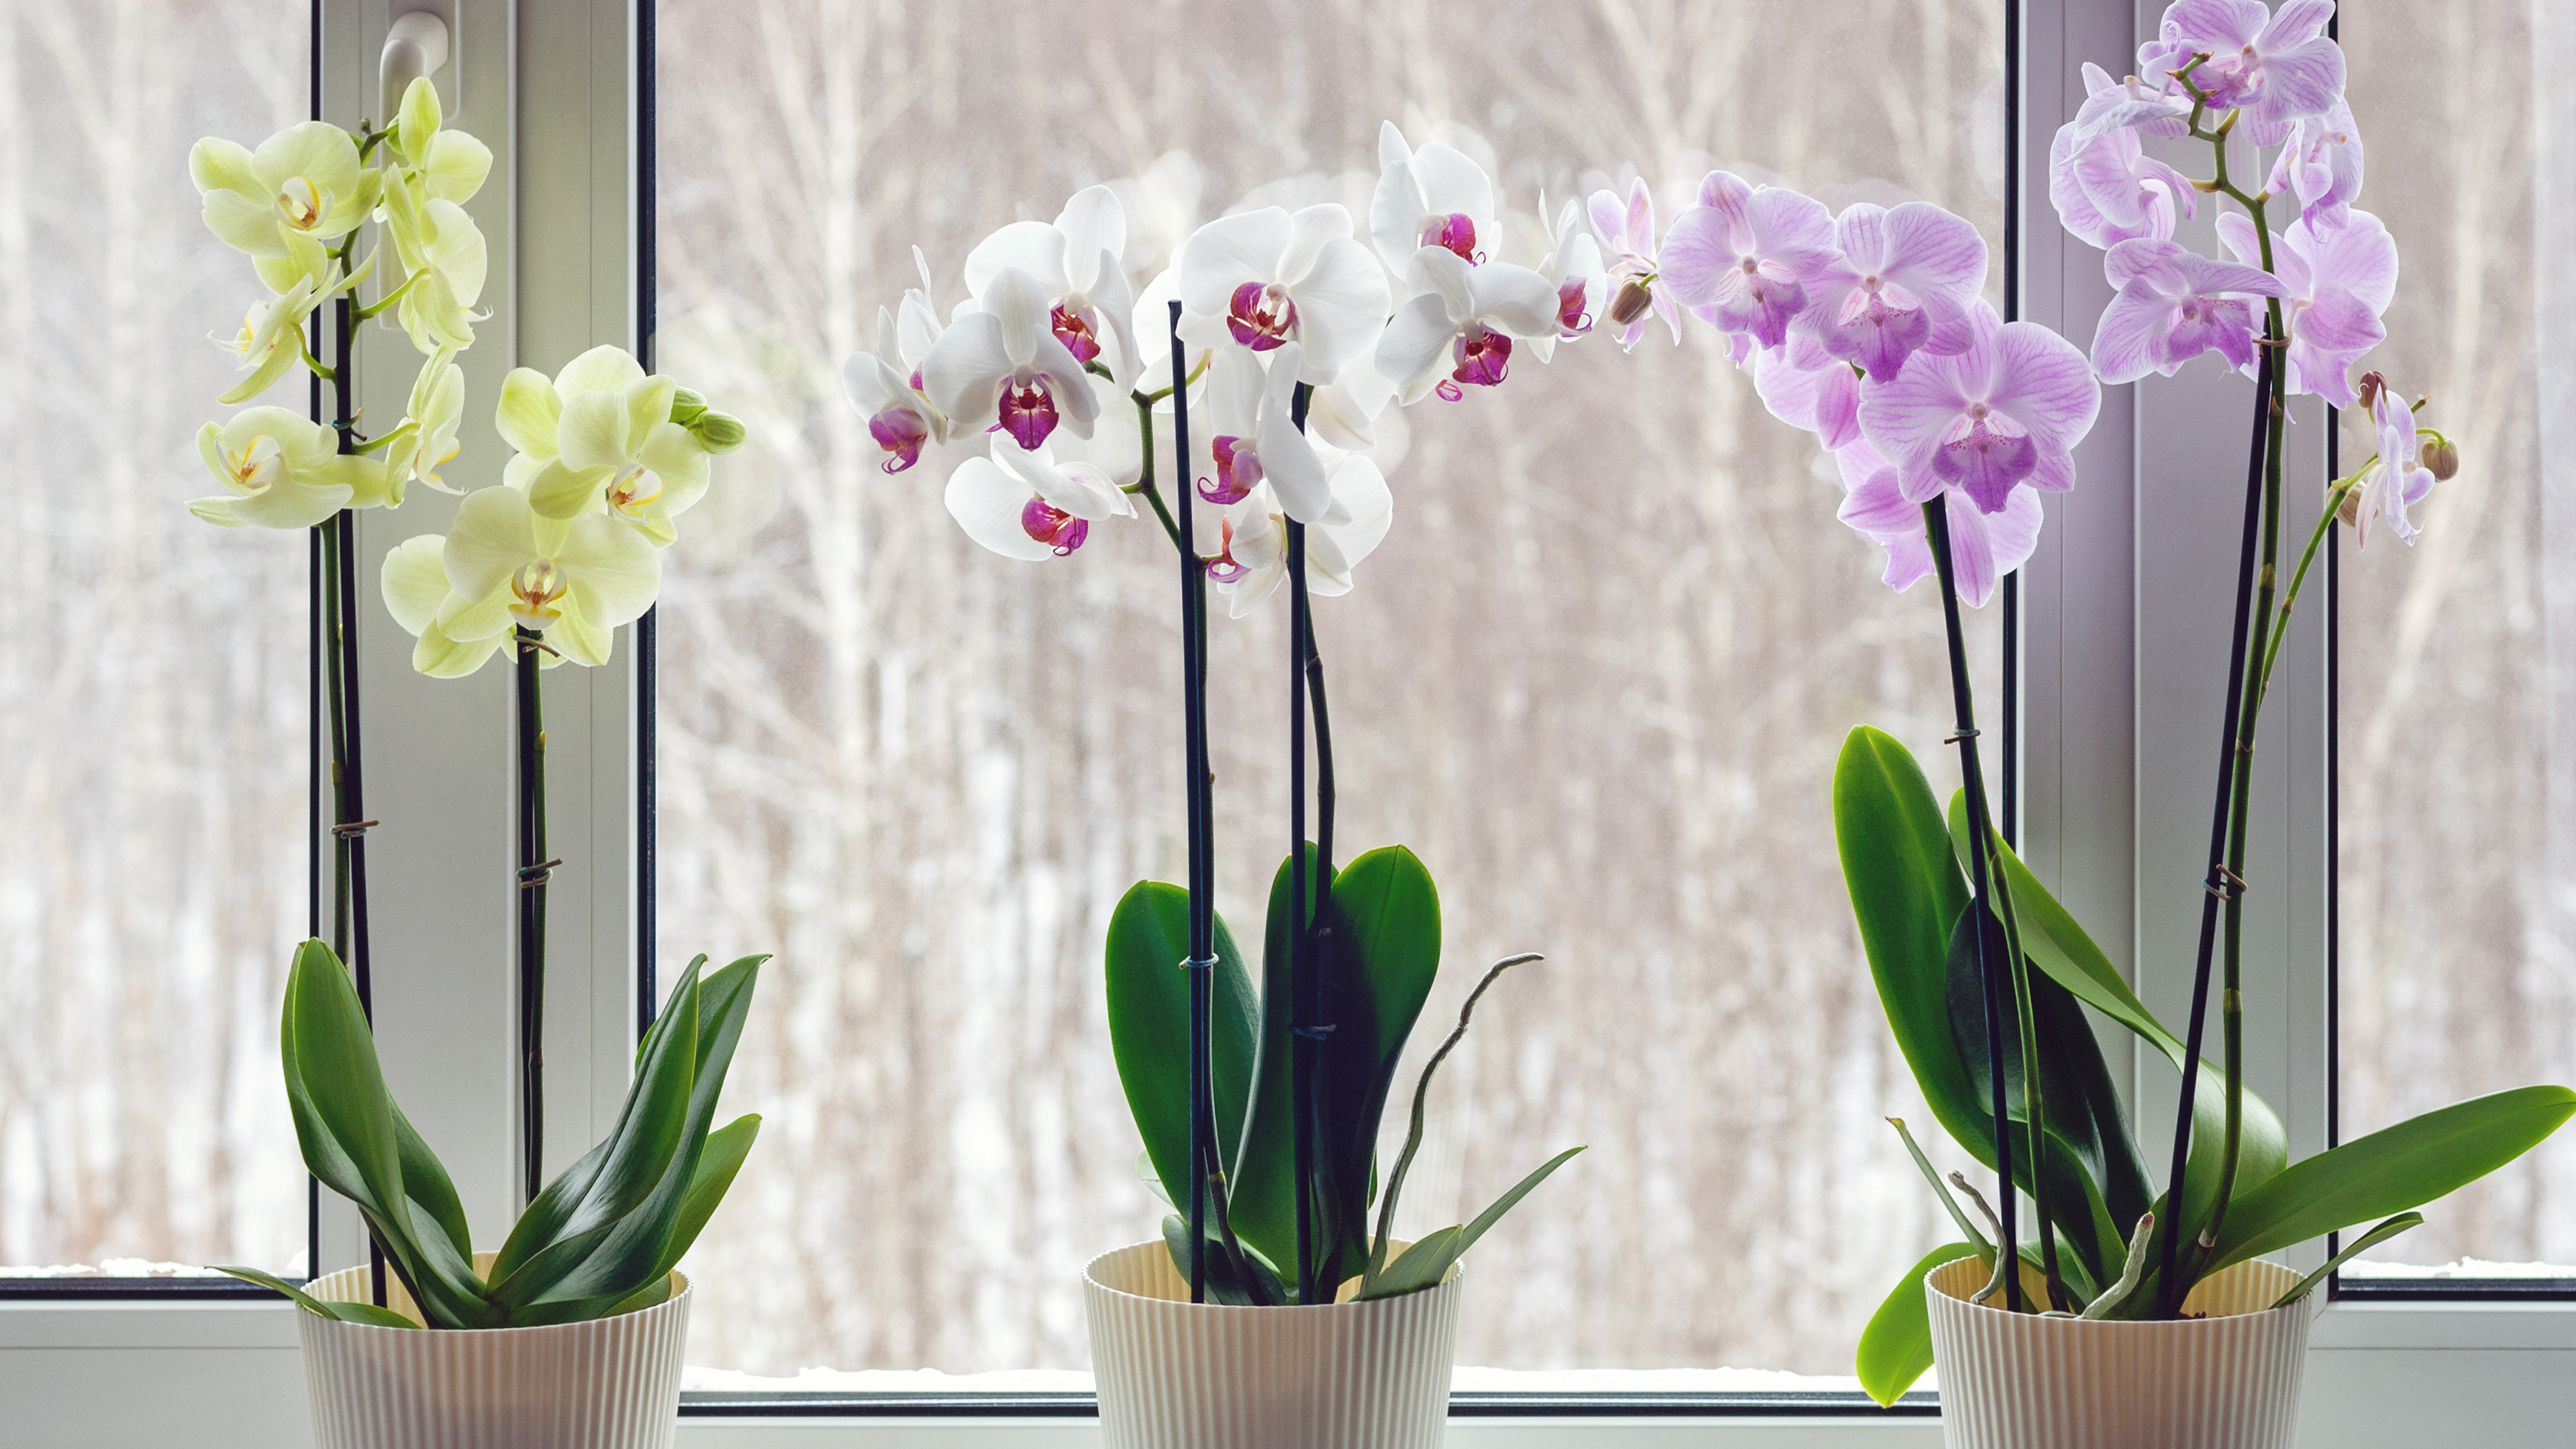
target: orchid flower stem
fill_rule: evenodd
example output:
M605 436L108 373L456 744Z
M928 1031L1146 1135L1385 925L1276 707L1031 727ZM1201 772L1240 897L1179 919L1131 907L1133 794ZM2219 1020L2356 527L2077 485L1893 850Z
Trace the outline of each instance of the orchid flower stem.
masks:
M1995 914L2003 926L2017 1020L2024 1090L2024 1112L2033 1212L2040 1239L2043 1273L2052 1309L2066 1309L2074 1302L2063 1282L2045 1177L2047 1132L2041 1061L2025 956L2003 860L2003 845L2000 835L1990 830L1980 847L1987 854L1987 875Z
M2257 680L2256 697L2258 704L2268 693L2268 687L2287 629L2287 623L2322 545L2338 518L2345 502L2360 486L2369 469L2366 464L2363 472L2332 484L2324 508L2305 546L2300 560L2283 595L2277 616L2278 627L2268 644Z
M1971 849L1973 939L1984 1011L1999 1193L1999 1266L2017 1262L2017 1196L2012 1169L2013 1151L2002 1038L2001 1001L1996 963L1989 952L1986 924L1991 908L1988 850ZM1959 745L1970 840L1991 840L1974 720L1973 690L1968 670L1944 499L1937 496L1924 505L1927 536L1941 588L1957 725L1952 740ZM2002 1270L2007 1311L2021 1312L2022 1302L2018 1272Z
M424 267L406 278L402 283L378 298L376 302L359 307L356 312L360 320L371 320L397 304L403 296L424 276L428 274L428 268Z
M1156 459L1149 404L1140 399L1137 403L1139 418L1142 466L1136 490L1145 496L1172 543L1187 557L1191 550L1190 544L1184 541L1180 528L1160 495L1156 479ZM1189 487L1185 458L1180 486Z
M519 866L514 876L518 899L518 964L523 1172L527 1202L533 1202L542 1189L543 1104L542 1045L548 886L553 862L547 854L545 739L542 710L541 634L519 625L514 631Z
M324 568L326 670L333 788L334 948L349 966L362 1011L372 1024L372 979L367 880L355 568L355 515L345 508L320 525ZM344 296L335 303L333 315L335 369L329 375L338 452L345 455L354 451L351 359L353 324L349 301ZM369 1236L371 1295L377 1307L386 1304L385 1258L371 1228Z
M1211 1180L1223 1181L1213 1122L1210 1015L1215 964L1213 893L1212 804L1206 721L1206 569L1193 550L1192 493L1186 474L1190 454L1186 390L1174 396L1175 454L1183 474L1176 489L1178 519L1172 527L1181 569L1184 670L1185 795L1188 836L1189 959L1184 962L1190 988L1191 1164L1188 1204L1191 1302L1206 1302L1207 1241L1205 1231ZM1174 373L1184 372L1184 346L1178 337L1182 306L1177 299L1169 304ZM1150 459L1150 416L1145 421Z

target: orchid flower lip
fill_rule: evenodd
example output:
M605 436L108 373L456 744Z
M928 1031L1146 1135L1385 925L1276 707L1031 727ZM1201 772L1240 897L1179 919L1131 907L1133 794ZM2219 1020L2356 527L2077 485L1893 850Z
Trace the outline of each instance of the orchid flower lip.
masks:
M1059 557L1070 555L1086 541L1089 526L1087 522L1049 504L1042 498L1032 496L1022 508L1021 526L1031 539L1050 548Z
M1044 377L1031 374L1005 382L998 406L999 420L995 427L1010 434L1023 450L1034 452L1051 435L1057 425L1059 414L1048 382Z
M1257 352L1274 350L1296 334L1297 307L1284 286L1248 280L1237 287L1230 298L1228 328L1235 341Z

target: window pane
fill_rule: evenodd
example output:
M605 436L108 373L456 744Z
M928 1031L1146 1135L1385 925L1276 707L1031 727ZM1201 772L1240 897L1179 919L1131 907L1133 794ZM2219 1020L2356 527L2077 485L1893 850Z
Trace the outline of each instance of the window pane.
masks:
M1374 6L1063 7L995 0L874 8L673 0L661 7L661 367L763 414L673 557L662 610L662 953L777 949L731 1096L770 1115L760 1154L702 1243L693 1362L777 1375L807 1365L964 1371L1085 1367L1079 1271L1092 1254L1154 1235L1164 1210L1135 1179L1136 1142L1107 1047L1099 958L1108 912L1132 879L1182 873L1178 659L1168 547L1150 523L1100 529L1069 563L1019 566L971 544L940 504L959 447L892 478L834 375L928 258L943 312L962 298L961 259L986 232L1105 180L1128 202L1130 275L1148 281L1194 224L1245 205L1339 199L1365 214L1381 117L1485 159L1530 250L1536 212L1645 168L1667 221L1712 166L1803 186L1832 204L1922 196L1967 214L2000 246L2001 4L1854 4L1846 30L1775 0L1658 4L1602 16L1539 3L1480 7L1470 28ZM1437 1091L1432 1143L1407 1202L1424 1227L1460 1220L1561 1146L1592 1146L1477 1249L1459 1362L1515 1368L1744 1366L1841 1375L1866 1315L1944 1225L1883 1117L1927 1119L1882 1021L1839 880L1827 803L1834 752L1853 723L1888 726L1933 762L1948 708L1937 596L1882 589L1877 551L1834 520L1839 488L1810 439L1773 420L1703 327L1677 347L1658 324L1632 357L1601 336L1516 364L1503 389L1394 416L1396 525L1351 595L1317 604L1340 757L1340 853L1403 841L1439 876L1449 945L1417 1057L1487 961L1523 949L1550 955L1497 988ZM1284 600L1213 633L1220 905L1246 940L1286 840ZM1909 66L1901 87L1844 63L1857 35ZM1979 657L1999 658L1993 610L1975 621Z
M0 1264L59 1265L129 1259L301 1264L306 1197L277 1072L276 1019L288 944L306 929L306 541L299 536L215 529L190 517L183 501L215 492L194 440L232 380L229 360L206 336L232 333L259 286L247 262L205 232L186 163L191 142L207 134L255 142L308 112L308 29L303 7L250 0L171 6L149 0L100 0L96 4L14 7L0 19L0 410L20 451L4 482L13 518L0 585L0 974ZM267 400L302 410L306 390L294 382Z
M2576 244L2576 215L2566 208L2576 117L2556 80L2576 53L2576 31L2557 7L2477 0L2431 9L2383 0L2357 0L2341 9L2354 109L2367 133L2369 170L2363 204L2383 217L2403 253L2404 272L2386 343L2370 358L2406 396L2431 395L2424 422L2457 440L2462 470L2414 511L2423 533L2411 548L2390 539L2341 558L2341 1115L2346 1138L2469 1095L2576 1077L2576 496L2566 436L2576 372L2537 346L2540 320L2576 301L2554 262ZM2373 1253L2391 1264L2576 1262L2576 1135L2563 1133L2521 1162L2427 1210L2428 1223ZM2346 414L2340 447L2348 471L2377 451L2365 419Z

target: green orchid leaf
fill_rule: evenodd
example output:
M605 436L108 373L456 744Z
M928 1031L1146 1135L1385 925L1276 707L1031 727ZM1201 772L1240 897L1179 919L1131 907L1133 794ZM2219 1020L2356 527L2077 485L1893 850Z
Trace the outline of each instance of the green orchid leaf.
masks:
M1579 1146L1565 1150L1526 1176L1465 1226L1444 1228L1413 1245L1382 1272L1364 1276L1356 1297L1362 1300L1393 1297L1427 1288L1444 1280L1450 1267L1512 1208L1564 1164L1586 1149Z
M1257 1051L1252 1066L1248 1111L1230 1182L1230 1215L1238 1238L1276 1264L1296 1264L1294 1117L1290 940L1292 881L1291 862L1283 857L1268 896ZM1310 844L1301 847L1306 860L1310 896L1316 889L1317 850ZM1167 1171L1162 1176L1167 1185L1177 1180Z
M1249 1307L1280 1306L1291 1302L1294 1296L1260 1254L1243 1243L1243 1257L1239 1263L1231 1256L1212 1219L1207 1225L1204 1286L1208 1302L1228 1306ZM1186 1281L1190 1270L1188 1226L1182 1216L1166 1215L1162 1226L1166 1247L1177 1273Z
M1356 1296L1360 1301L1401 1296L1433 1287L1442 1281L1460 1256L1460 1241L1466 1230L1460 1225L1437 1230L1414 1243L1390 1263L1384 1272L1365 1281Z
M1912 1160L1952 1219L1982 1260L1990 1260L1994 1246L1959 1204L1901 1118L1888 1118L1889 1122L1898 1132Z
M412 1205L411 1219L414 1225L435 1228L447 1248L471 1278L472 1253L470 1232L460 1198L445 1168L398 1107L389 1100L405 1193Z
M615 1222L608 1233L571 1269L513 1313L513 1323L532 1325L593 1319L670 1271L664 1258L697 1182L716 1105L749 1012L758 971L766 956L740 958L704 982L699 996L694 1065L680 1130L681 1149L668 1160L662 1176L645 1200ZM613 1155L600 1180L608 1182L618 1169Z
M2576 1109L2576 1093L2560 1085L2524 1087L2477 1098L2418 1116L2301 1161L2231 1201L2205 1274L2371 1220L2421 1207L2509 1163L2551 1135Z
M1855 1352L1855 1372L1863 1388L1881 1407L1891 1406L1934 1364L1925 1276L1939 1266L1968 1257L1990 1263L1992 1248L1981 1251L1967 1242L1953 1242L1934 1249L1903 1274L1866 1325Z
M660 1305L672 1297L675 1290L673 1276L667 1272L660 1277L610 1308L599 1316L603 1318L619 1316Z
M414 1329L422 1326L392 1310L369 1304L339 1303L313 1298L296 1286L260 1270L234 1266L216 1266L217 1271L278 1293L290 1299L306 1311L339 1321L383 1327Z
M490 1269L493 1298L516 1309L529 1303L578 1265L618 1222L646 1200L681 1148L686 1109L696 1069L702 956L689 963L646 1039L642 1058L618 1120L608 1137L546 1187L522 1214Z
M1190 1172L1189 1015L1189 897L1183 888L1159 882L1137 882L1122 898L1112 914L1104 956L1112 1054L1158 1190L1177 1183L1184 1201ZM1254 1003L1249 974L1221 916L1214 926L1217 959L1210 1008L1211 1094L1221 1160L1231 1161L1241 1139L1253 1070Z
M2008 846L2000 848L2027 959L2061 987L2147 1041L2180 1072L2187 1058L2187 1043L2158 1020L2131 991L2110 959ZM2184 1228L2186 1238L2196 1236L2213 1212L2224 1148L2224 1075L2206 1055L2194 1101L2194 1135L2186 1174ZM2287 1135L2275 1112L2256 1093L2245 1092L2235 1196L2249 1192L2287 1165ZM2116 1221L2133 1222L2144 1208L2131 1200L2116 1161L2107 1198ZM1947 816L1954 849L1963 849L1967 836L1964 795L1955 793ZM2172 1102L2170 1095L2149 1094L2149 1101Z
M1352 860L1333 881L1327 948L1318 953L1326 973L1319 995L1330 1034L1323 1043L1319 1144L1330 1234L1319 1257L1319 1279L1330 1285L1359 1272L1367 1258L1368 1211L1375 1186L1375 1154L1384 1112L1405 1046L1437 974L1441 948L1441 918L1437 890L1429 872L1410 850L1395 845L1369 851Z
M747 1114L724 1127L708 1133L678 1217L669 1232L658 1261L660 1279L666 1280L697 1238L731 1186L756 1139L761 1120L757 1114Z
M2274 1301L2271 1307L2277 1309L2300 1301L2331 1274L2364 1252L2423 1223L2425 1219L2421 1213L2409 1211L2389 1218L2352 1242Z

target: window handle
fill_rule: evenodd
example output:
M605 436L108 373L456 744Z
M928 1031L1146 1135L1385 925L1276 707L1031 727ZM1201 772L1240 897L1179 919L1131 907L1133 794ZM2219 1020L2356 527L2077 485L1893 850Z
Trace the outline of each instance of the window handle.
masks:
M419 8L396 17L388 29L381 54L380 71L383 125L391 126L404 94L413 79L434 74L447 63L450 46L449 23L436 12ZM447 110L457 109L452 101Z

